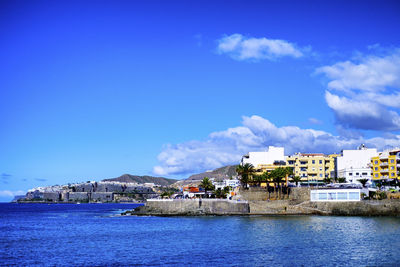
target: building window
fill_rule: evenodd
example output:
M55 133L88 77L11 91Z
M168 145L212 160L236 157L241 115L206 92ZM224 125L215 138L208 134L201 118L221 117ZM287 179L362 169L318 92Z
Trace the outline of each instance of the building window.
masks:
M320 177L323 177L323 174L320 174Z
M359 193L357 192L349 192L349 199L352 200L358 200L359 198Z
M322 171L322 167L321 166L319 170Z
M375 177L379 177L379 174L375 174Z
M394 160L392 159L391 158L390 163L394 163Z
M367 173L362 173L363 176L367 176L369 174Z
M392 178L394 175L395 177L395 173L391 173Z
M375 164L378 164L378 161L375 161Z
M327 198L327 193L320 193L318 194L319 200L326 200Z
M319 164L322 164L322 160L319 160Z
M357 172L356 175L357 176L360 174Z
M315 164L315 160L312 160L312 164Z
M349 176L352 176L352 173L349 173Z
M375 167L375 171L379 170L378 169L378 167Z
M391 170L394 170L394 166L391 166Z

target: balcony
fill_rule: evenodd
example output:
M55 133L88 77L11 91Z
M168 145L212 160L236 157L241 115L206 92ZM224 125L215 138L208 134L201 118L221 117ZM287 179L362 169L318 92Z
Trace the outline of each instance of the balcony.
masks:
M380 173L388 173L389 171L389 169L382 169L381 168Z
M381 166L388 166L388 162L384 162L379 165Z

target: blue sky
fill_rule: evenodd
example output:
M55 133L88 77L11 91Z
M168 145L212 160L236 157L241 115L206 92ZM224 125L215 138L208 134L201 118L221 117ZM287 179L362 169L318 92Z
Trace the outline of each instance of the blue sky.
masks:
M0 101L0 201L8 200L15 194L33 187L116 177L124 173L184 178L189 174L239 162L240 155L249 151L263 150L269 145L283 145L289 154L297 151L330 153L357 146L360 142L381 149L400 145L400 31L400 5L395 1L29 1L1 1L0 6Z

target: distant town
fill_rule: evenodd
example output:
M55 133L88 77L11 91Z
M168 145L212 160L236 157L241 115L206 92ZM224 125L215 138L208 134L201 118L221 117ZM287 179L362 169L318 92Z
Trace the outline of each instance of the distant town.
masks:
M152 177L152 182L143 182L143 179L135 180L135 176L125 175L118 178L104 180L99 182L93 181L63 185L58 185L34 188L30 190L23 196L15 197L14 202L76 203L141 202L151 199L178 199L211 198L234 200L243 198L243 190L251 188L263 188L268 195L265 199L272 200L282 199L285 195L289 195L294 188L305 187L318 189L327 188L340 191L329 194L313 192L310 196L310 201L335 201L358 200L373 198L397 197L396 193L400 185L398 179L400 175L400 149L396 148L379 152L374 148L368 148L362 143L358 148L351 150L344 150L339 154L301 153L285 156L284 148L271 146L266 151L258 152L250 152L242 157L239 165L229 166L212 171L194 175L185 180L180 180ZM350 194L351 189L357 191ZM346 192L342 189L350 190Z

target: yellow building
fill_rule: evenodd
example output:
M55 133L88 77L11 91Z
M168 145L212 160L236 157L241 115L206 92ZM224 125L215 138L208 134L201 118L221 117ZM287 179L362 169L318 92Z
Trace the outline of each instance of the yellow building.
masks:
M390 179L394 179L399 178L398 173L400 169L400 149L396 149L394 150L381 152L378 156L371 159L372 177L373 180Z
M281 167L287 167L286 162L284 161L276 161L272 164L258 164L255 169L255 175L260 175L266 172L269 173L273 170L278 168ZM259 185L262 187L266 187L267 185L267 183L263 182ZM273 185L272 181L269 185Z
M321 153L298 153L291 156L286 157L287 167L293 167L294 175L302 178L302 181L314 181L319 182L326 178L332 178L336 176L335 165L335 158L339 155L337 154L325 155Z

